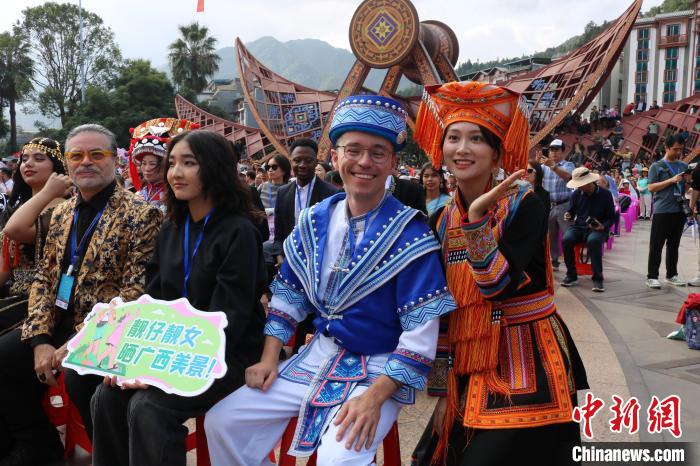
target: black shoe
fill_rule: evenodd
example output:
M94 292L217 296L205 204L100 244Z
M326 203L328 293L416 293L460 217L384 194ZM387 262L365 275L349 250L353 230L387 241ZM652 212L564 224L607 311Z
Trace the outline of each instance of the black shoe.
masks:
M593 281L593 284L592 291L597 292L604 292L605 290L605 288L603 284L603 281Z
M567 275L564 279L561 284L561 286L566 287L570 287L575 286L579 284L577 278L575 277L571 277Z

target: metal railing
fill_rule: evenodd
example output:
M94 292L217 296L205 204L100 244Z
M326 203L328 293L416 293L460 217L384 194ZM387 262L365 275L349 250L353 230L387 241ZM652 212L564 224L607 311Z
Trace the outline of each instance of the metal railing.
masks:
M661 35L659 42L659 47L679 46L688 44L688 34L679 34L677 35Z

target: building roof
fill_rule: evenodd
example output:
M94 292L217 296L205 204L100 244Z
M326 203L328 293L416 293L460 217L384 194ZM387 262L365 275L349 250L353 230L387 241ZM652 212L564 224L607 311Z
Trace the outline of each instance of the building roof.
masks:
M645 24L651 24L659 21L664 19L686 17L691 17L695 14L693 10L684 10L680 11L659 14L653 17L643 18L638 18L635 22L634 26Z
M486 68L471 72L460 76L460 80L471 80L478 75L493 75L499 72L503 73L507 73L515 71L519 71L531 65L547 65L551 63L552 59L544 57L536 57L532 56L523 58L510 62L506 63L501 66Z
M519 67L524 65L535 64L540 64L545 65L550 64L552 60L549 58L543 57L539 57L531 56L533 57L528 57L507 63L504 66L508 68Z
M479 70L460 76L460 80L472 80L479 75L490 76L494 75L498 73L507 73L508 69L503 67L493 67L485 69Z

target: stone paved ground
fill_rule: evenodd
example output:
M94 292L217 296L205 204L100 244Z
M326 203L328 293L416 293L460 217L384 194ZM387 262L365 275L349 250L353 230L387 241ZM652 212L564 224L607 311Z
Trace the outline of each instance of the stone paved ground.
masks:
M689 350L684 342L668 340L663 337L678 327L674 322L676 314L688 292L700 292L700 288L677 288L666 284L661 290L649 290L644 283L646 270L650 221L637 221L631 233L622 232L622 237L615 239L613 250L605 252L604 266L606 293L595 293L590 290L590 279L582 278L580 287L568 288L557 288L557 303L559 311L568 325L586 366L592 393L607 402L606 409L593 420L594 441L699 441L700 437L700 352ZM646 410L652 395L662 398L675 393L682 398L682 438L677 440L667 433L651 435L646 430ZM420 394L415 406L404 409L399 418L401 452L406 465L413 448L418 440L433 409L434 400ZM608 428L610 397L615 393L625 400L634 395L641 403L641 429L637 435L613 434ZM698 258L698 245L686 234L681 243L679 269L685 279L693 278L697 270ZM82 453L69 464L82 466L90 463ZM192 453L188 458L188 466L194 466L196 462ZM561 281L565 273L559 271L554 277ZM579 401L585 397L585 392L579 392ZM699 459L687 464L700 464ZM661 278L665 271L662 263Z

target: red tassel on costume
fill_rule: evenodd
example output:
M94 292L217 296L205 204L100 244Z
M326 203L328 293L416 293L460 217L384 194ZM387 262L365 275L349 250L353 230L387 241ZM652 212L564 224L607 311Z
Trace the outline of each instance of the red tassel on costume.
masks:
M132 183L136 190L136 191L140 191L142 186L141 181L138 174L138 170L134 162L132 157L130 155L129 160L129 172Z
M3 237L3 255L2 272L9 272L9 266L10 262L9 253L10 248L9 247L9 241L7 237Z

